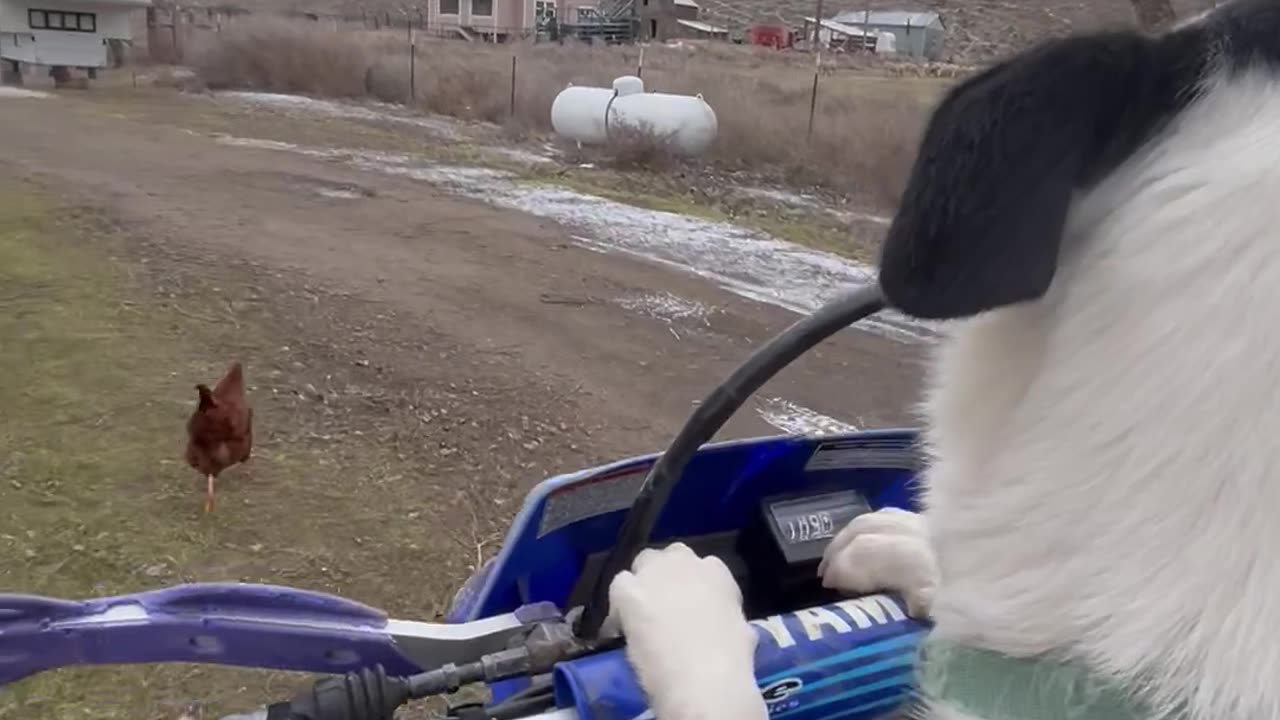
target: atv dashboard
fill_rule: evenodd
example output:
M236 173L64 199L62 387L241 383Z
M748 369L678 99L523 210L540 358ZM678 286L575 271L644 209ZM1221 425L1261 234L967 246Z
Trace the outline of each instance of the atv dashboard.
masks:
M685 543L700 556L715 556L725 563L743 592L745 611L748 617L757 617L805 606L837 601L838 595L822 587L816 571L825 548L840 530L857 516L872 511L869 501L858 490L840 489L785 494L762 499L754 518L741 530L675 538L648 545L655 548L677 541ZM608 551L588 555L569 599L569 607L584 604Z
M911 485L922 464L913 430L889 430L822 438L788 436L728 442L704 447L691 461L655 523L650 546L660 547L681 540L701 555L713 555L723 560L740 583L749 614L767 614L830 600L815 573L821 554L834 535L857 514L886 507L916 508ZM498 556L460 590L447 617L452 622L487 617L536 602L550 602L564 609L583 604L605 557L614 544L626 513L657 456L650 455L544 481L530 493Z

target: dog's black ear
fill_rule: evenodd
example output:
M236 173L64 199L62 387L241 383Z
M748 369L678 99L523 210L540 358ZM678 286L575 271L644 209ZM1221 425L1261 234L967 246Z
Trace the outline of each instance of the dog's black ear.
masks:
M953 319L1043 296L1054 277L1062 233L1073 192L1107 173L1149 137L1154 124L1176 109L1184 68L1159 68L1157 62L1195 49L1174 47L1171 38L1153 39L1126 32L1059 39L1030 50L989 69L952 89L935 111L928 124L900 206L881 253L880 281L888 303L906 314L924 319Z

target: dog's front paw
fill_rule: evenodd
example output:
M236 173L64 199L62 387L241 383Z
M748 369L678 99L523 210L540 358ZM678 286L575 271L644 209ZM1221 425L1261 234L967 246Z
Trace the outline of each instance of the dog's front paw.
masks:
M909 613L916 618L928 618L939 574L935 557L929 544L923 518L918 514L895 508L887 508L856 517L831 540L817 570L825 587L851 594L863 594L880 591L898 592L907 603Z
M743 615L741 592L728 568L716 557L699 557L685 545L677 542L661 550L645 550L634 560L632 572L621 572L610 585L611 624L615 624L627 640L627 656L659 720L765 720L768 713L755 682L753 662L757 636Z

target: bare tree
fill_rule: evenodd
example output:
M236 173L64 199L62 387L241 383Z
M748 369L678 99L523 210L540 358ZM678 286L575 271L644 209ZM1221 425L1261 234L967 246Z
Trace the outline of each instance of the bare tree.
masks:
M1160 30L1170 25L1177 19L1170 0L1130 0L1139 26L1145 30Z

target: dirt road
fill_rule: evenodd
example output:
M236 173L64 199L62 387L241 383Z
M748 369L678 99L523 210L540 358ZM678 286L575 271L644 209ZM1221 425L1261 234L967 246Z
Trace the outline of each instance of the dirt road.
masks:
M240 258L301 275L314 282L395 307L404 325L443 335L468 351L504 350L511 382L544 385L585 399L580 417L568 419L607 431L596 437L601 453L651 451L665 441L698 398L760 342L795 319L795 314L726 293L695 277L625 257L588 251L568 242L575 230L452 196L429 184L267 150L229 146L173 128L138 124L107 116L64 99L55 113L49 103L9 101L0 106L0 116L12 130L6 142L8 160L104 203L123 219L165 242L218 258ZM849 333L771 386L770 394L862 428L900 421L916 387L910 347L878 337ZM728 433L737 436L778 431L745 411ZM646 311L661 313L664 296L672 305L687 305L686 317L672 325ZM464 356L452 361L460 371L473 359Z
M234 356L245 361L263 427L258 464L241 483L229 472L223 507L201 550L144 577L134 569L114 587L135 588L167 579L272 579L350 594L400 614L425 617L439 611L453 584L487 551L526 488L547 475L662 447L700 398L752 350L798 317L774 303L753 301L694 274L582 242L590 232L452 193L438 184L319 156L231 144L176 123L140 119L126 99L106 103L69 94L43 99L0 98L0 125L6 127L0 166L6 176L23 178L94 219L81 235L86 251L108 253L142 289L123 306L164 308L168 335L186 359L162 378L175 443L190 399L188 371L212 374ZM919 380L920 345L849 331L789 369L732 421L722 438L828 426L871 427L907 423ZM197 493L183 485L187 469L165 459L144 482L171 486L156 499L130 485L154 512L175 514L174 527L196 523ZM78 588L33 572L4 574L3 590L74 593ZM134 346L143 359L153 348Z

